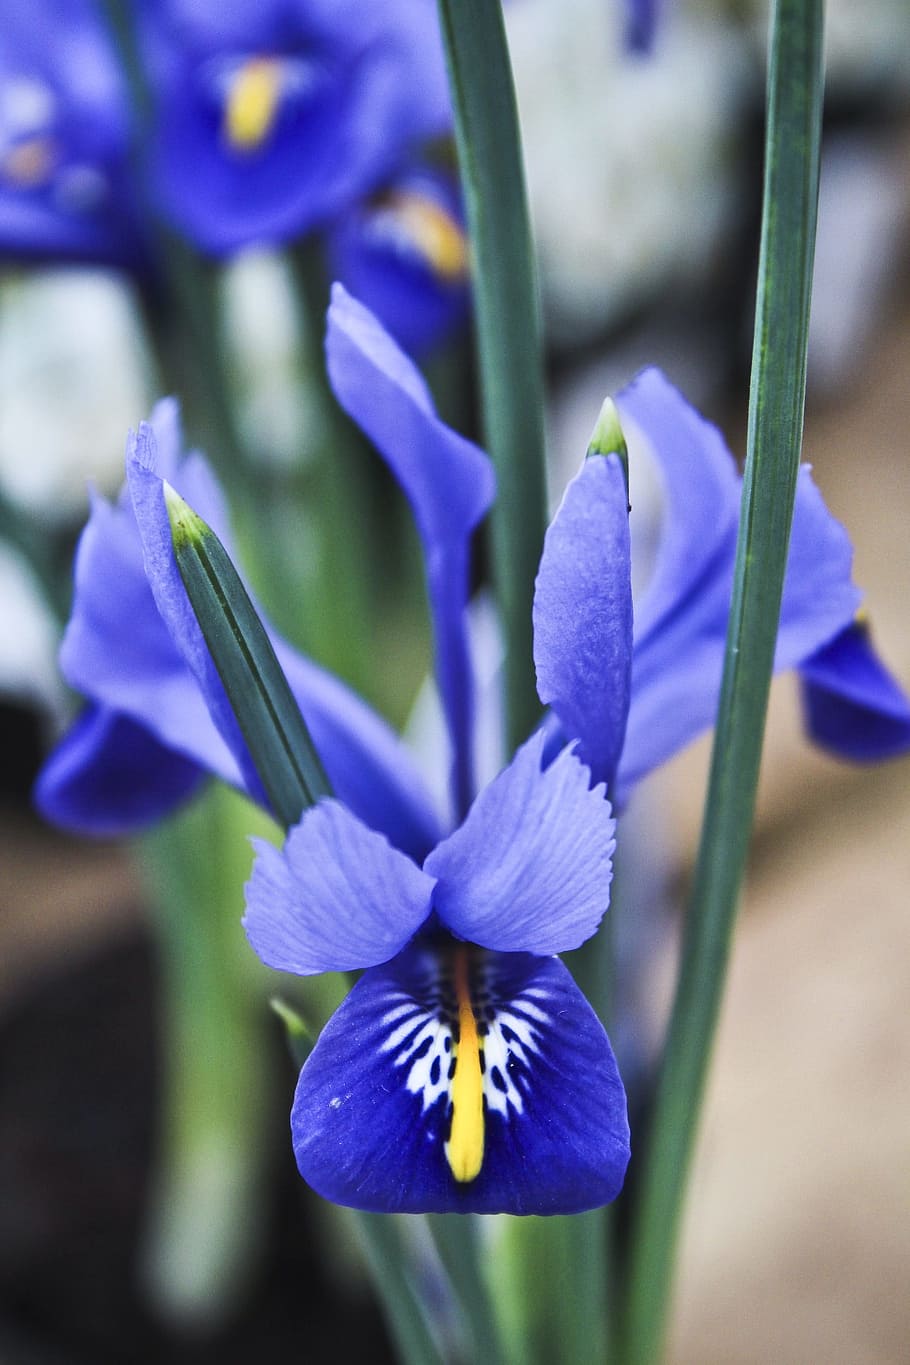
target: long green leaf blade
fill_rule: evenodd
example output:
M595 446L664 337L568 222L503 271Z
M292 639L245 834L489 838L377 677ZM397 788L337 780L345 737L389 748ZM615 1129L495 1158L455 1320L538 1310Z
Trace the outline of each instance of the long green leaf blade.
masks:
M332 792L306 725L258 615L220 540L206 523L167 485L165 492L177 565L199 624L276 817L287 829L298 821L305 809Z
M745 478L723 681L704 822L684 940L679 979L647 1145L639 1172L631 1233L622 1361L646 1365L660 1356L684 1191L721 995L752 820L801 446L809 311L815 233L823 76L821 0L777 0L773 14L770 50L763 215Z
M532 662L531 605L546 519L541 331L516 106L500 0L439 0L455 116L456 139L472 246L475 319L486 441L497 471L498 495L492 515L493 572L505 643L506 740L510 751L527 736L540 716Z

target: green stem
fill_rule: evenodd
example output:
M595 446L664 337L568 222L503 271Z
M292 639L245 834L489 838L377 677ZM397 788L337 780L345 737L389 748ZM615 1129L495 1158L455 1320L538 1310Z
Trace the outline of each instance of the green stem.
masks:
M500 0L439 0L455 116L456 139L473 255L474 310L486 441L497 471L498 495L491 517L494 584L501 614L505 651L506 739L509 751L523 741L539 720L540 708L534 681L531 607L546 518L543 374L541 331L515 99Z
M243 885L252 857L246 836L254 826L267 833L265 817L228 788L213 784L204 797L145 837L142 850L156 926L162 988L164 1076L156 1177L144 1252L145 1274L152 1295L164 1316L199 1328L214 1327L230 1314L259 1256L265 1229L262 1218L275 1085L266 1045L267 1016L262 1004L262 970L251 956L242 931Z
M800 454L805 388L805 364L816 216L823 74L821 0L776 0L770 46L764 200L746 469L724 672L704 822L682 952L679 978L649 1134L639 1166L633 1211L621 1359L628 1365L648 1365L660 1357L685 1185L720 1002L751 827Z
M487 1284L480 1266L480 1252L477 1222L472 1216L452 1214L427 1214L427 1221L443 1266L463 1311L470 1348L468 1359L490 1365L503 1365L505 1359L498 1324Z
M355 1224L359 1231L365 1255L385 1313L388 1325L404 1365L442 1365L443 1356L430 1331L420 1295L407 1272L408 1257L400 1228L393 1216L359 1213L355 1217Z

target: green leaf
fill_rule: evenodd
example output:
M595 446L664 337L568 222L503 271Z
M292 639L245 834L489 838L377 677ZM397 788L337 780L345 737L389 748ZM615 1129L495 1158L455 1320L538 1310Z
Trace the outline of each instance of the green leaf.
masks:
M353 1217L371 1273L379 1295L389 1330L404 1365L443 1365L443 1355L431 1332L427 1313L415 1284L417 1274L409 1256L399 1219L392 1215L355 1212Z
M176 561L192 606L276 817L287 828L296 823L305 809L332 792L308 730L267 635L237 573L217 536L168 484L164 487Z
M645 1365L660 1357L685 1184L722 991L751 827L801 446L809 308L815 233L823 76L821 0L778 0L774 8L770 49L764 198L746 467L726 655L705 816L683 946L680 975L648 1137L639 1166L631 1232L622 1361Z
M500 0L439 0L455 116L456 139L471 239L475 320L486 442L497 471L498 495L491 517L494 584L503 627L507 743L510 751L524 740L539 720L540 706L534 683L531 613L534 583L545 531L546 509L541 332L516 107Z
M278 1017L284 1026L288 1049L292 1059L298 1067L302 1067L312 1051L315 1044L315 1038L312 1030L297 1010L280 997L272 997L269 1001L270 1008Z

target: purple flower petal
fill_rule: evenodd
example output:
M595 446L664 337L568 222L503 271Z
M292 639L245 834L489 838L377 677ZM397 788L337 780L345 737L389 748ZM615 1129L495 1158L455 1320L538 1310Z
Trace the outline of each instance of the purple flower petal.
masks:
M518 750L511 764L477 797L463 825L431 853L423 866L438 881L433 904L444 924L458 937L502 952L527 951L544 955L577 947L594 933L609 903L615 825L601 785L590 789L590 771L567 749L544 771L540 770L546 736L540 731Z
M664 489L663 516L654 570L646 591L635 605L635 651L644 650L651 632L669 627L684 602L697 599L720 572L732 571L742 485L733 459L719 430L705 420L668 381L661 371L653 368L644 371L615 398L629 449L631 487L634 495L637 462L647 453L656 462Z
M644 438L658 463L666 487L665 522L653 578L636 610L631 701L626 738L619 769L617 799L623 801L641 777L680 750L713 722L718 701L732 584L741 480L717 430L701 419L657 371L648 371L616 398L629 444L633 481L637 442ZM775 663L778 670L800 665L851 620L860 597L851 580L851 551L847 534L826 508L805 466L799 474Z
M266 805L264 791L240 728L186 593L175 559L162 477L156 470L156 444L152 428L144 422L131 437L127 457L127 475L135 517L142 543L145 572L159 611L180 654L195 679L211 718L237 764L245 789L261 804Z
M414 945L385 966L368 971L332 1017L301 1072L290 1122L299 1171L319 1194L337 1203L371 1211L548 1214L577 1212L607 1203L619 1193L630 1154L625 1096L606 1033L560 961L519 954L500 955L438 942ZM456 1178L450 1160L460 1105L464 1124L480 1128L480 1167L472 1179ZM471 955L463 971L475 1025L459 1021L458 952Z
M471 766L473 683L466 636L465 609L467 599L470 535L492 501L494 490L493 468L483 452L442 423L436 415L428 392L419 372L372 315L336 283L328 316L326 347L330 381L340 403L372 441L388 463L411 503L425 552L429 594L434 623L437 677L452 744L455 767L456 806L464 810L472 793Z
M567 737L579 740L579 753L596 778L611 783L622 747L629 705L632 640L632 608L627 494L619 458L592 456L568 486L561 505L547 533L535 589L534 606L534 653L540 699L551 705Z
M863 625L852 624L821 650L802 663L800 673L807 728L814 741L835 754L856 761L877 761L901 755L910 750L910 700L876 656Z
M386 961L405 945L429 914L434 881L380 835L367 828L338 802L329 799L310 809L291 831L281 852L261 840L254 840L257 856L247 890L244 926L253 948L268 966L302 975L356 969Z
M42 769L33 792L40 813L50 822L84 835L104 837L123 835L160 819L195 792L205 774L197 764L159 743L149 731L121 713L103 707L87 706Z

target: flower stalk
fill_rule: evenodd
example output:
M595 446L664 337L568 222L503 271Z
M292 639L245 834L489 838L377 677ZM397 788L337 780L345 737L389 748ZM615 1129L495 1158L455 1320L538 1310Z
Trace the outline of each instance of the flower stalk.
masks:
M733 591L722 688L702 834L683 946L679 979L648 1136L638 1172L625 1294L621 1360L626 1365L651 1365L661 1354L686 1180L720 1004L752 820L801 447L810 297L815 236L823 80L821 0L777 0L773 13L770 46L764 196L746 462Z
M500 0L439 0L455 119L455 133L472 248L475 322L486 444L497 471L498 497L491 519L494 584L503 628L507 751L511 753L537 723L540 713L532 665L531 602L546 520L543 372L540 318L515 99Z

